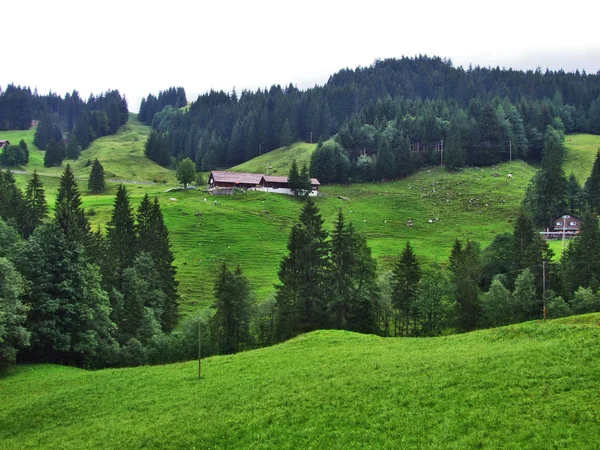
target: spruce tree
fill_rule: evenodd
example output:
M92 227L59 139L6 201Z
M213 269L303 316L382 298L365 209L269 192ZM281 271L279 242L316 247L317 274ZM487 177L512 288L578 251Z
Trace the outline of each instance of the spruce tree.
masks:
M299 184L301 192L305 195L311 194L312 189L312 180L311 180L308 167L306 163L304 163L300 171L299 178Z
M133 210L130 203L130 199L125 186L121 184L117 189L110 221L107 224L107 238L108 252L110 256L110 269L109 281L113 287L121 291L123 286L123 271L127 268L132 266L136 253L136 233L133 214Z
M290 168L287 181L290 189L294 191L294 195L297 195L300 188L300 176L297 164L295 159L294 159Z
M301 333L318 329L325 325L326 310L329 288L327 284L327 274L329 270L327 233L323 228L323 221L314 202L309 198L302 208L299 222L292 227L288 242L288 248L289 254L282 260L278 274L281 283L276 286L277 316L277 336L279 340L284 340Z
M588 205L591 210L596 213L600 213L600 149L598 149L597 153L592 169L590 177L587 180L585 184L585 197Z
M177 290L178 284L175 279L176 269L173 265L174 256L171 250L168 230L165 224L158 200L156 196L153 203L146 194L137 210L138 251L150 254L154 261L160 282L160 287L166 297L160 322L164 331L171 331L177 323L178 317L178 297Z
M24 228L25 214L24 201L22 192L16 185L16 181L12 172L8 169L4 172L0 172L0 217L4 219L7 223L18 229L22 233Z
M93 163L88 183L88 189L93 193L99 193L103 192L105 188L104 169L101 163L96 158Z
M52 139L48 143L44 157L44 166L46 167L61 166L64 159L66 155L62 143L59 143Z
M71 166L68 163L61 178L56 200L56 204L55 221L62 229L68 240L73 240L85 245L90 233L90 225L85 215L78 186Z
M480 319L481 306L479 298L479 283L481 279L480 252L478 244L468 241L464 247L458 254L459 247L456 243L452 253L451 269L453 273L452 281L454 286L457 326L458 330L463 332L474 330Z
M4 257L0 257L0 371L8 365L16 363L16 358L18 351L29 345L30 333L25 327L27 308L22 302L23 286L23 280L11 262Z
M410 324L415 312L415 304L418 286L421 276L421 271L420 266L410 242L407 241L406 245L395 266L392 273L392 302L401 315L400 333L403 335L409 335ZM417 321L413 321L413 333L415 330Z
M239 267L232 273L224 262L220 268L214 288L215 301L211 307L215 309L215 313L209 321L211 333L220 354L231 354L243 349L250 341L251 296L249 283Z
M25 197L25 205L26 209L25 216L25 227L23 231L24 237L27 237L31 235L36 227L40 225L48 213L48 208L45 197L45 192L42 183L36 170L34 170L32 179L28 182Z
M26 359L44 359L57 362L62 361L68 364L89 365L109 348L113 346L114 323L110 320L110 307L107 295L100 287L100 276L96 267L86 261L81 244L67 238L60 227L55 224L44 224L37 228L30 239L17 246L12 257L15 265L28 283L29 288L25 295L24 303L30 306L26 327L31 331L31 348L27 351Z
M19 142L19 146L22 152L23 158L21 162L22 165L27 165L29 162L29 156L30 156L28 147L26 143L22 138Z
M586 200L584 191L581 187L574 173L571 173L568 179L566 191L567 193L568 211L570 214L577 215L583 210Z
M284 147L289 148L293 142L293 139L292 130L288 119L286 118L283 124L280 134L280 146Z

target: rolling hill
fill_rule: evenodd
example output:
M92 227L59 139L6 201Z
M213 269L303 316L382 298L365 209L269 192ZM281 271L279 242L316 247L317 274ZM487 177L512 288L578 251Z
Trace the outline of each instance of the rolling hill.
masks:
M74 165L77 174L82 177L83 203L94 226L105 224L109 217L117 184L109 183L109 189L101 195L87 195L87 160L97 156L103 163L107 171L120 178L151 182L155 177L168 183L127 185L133 205L137 206L145 193L159 197L171 236L175 255L184 315L211 305L214 274L219 262L224 260L233 266L240 265L249 279L260 303L273 295L280 261L286 250L287 236L300 211L301 204L291 197L257 192L219 198L221 205L215 207L211 196L202 190L166 193L166 189L175 185L174 172L159 166L143 157L144 138L150 130L133 117L117 134L97 139ZM438 167L426 169L405 179L391 182L322 186L322 196L316 200L326 222L325 226L330 229L339 209L365 234L379 264L380 273L389 269L408 239L422 261L445 262L455 238L478 240L483 246L490 243L496 234L511 230L525 190L536 169L524 162L516 161L512 165L505 163L495 167L469 168L456 173L450 173ZM599 137L588 135L571 135L567 137L566 169L580 173L579 182L584 183L595 155ZM280 149L258 157L231 170L264 171L267 162L282 173L286 173L293 157L301 162L309 159L315 145L296 143L288 150ZM60 168L45 169L41 167L50 205L56 193ZM38 167L44 153L38 150L40 156L28 166L28 170ZM19 184L24 188L28 175L16 175ZM558 256L562 249L561 242L553 242L552 246ZM29 130L25 136L33 139L33 131ZM415 221L412 227L406 226L409 219Z
M0 379L0 446L4 449L43 448L178 448L343 448L595 448L600 438L600 413L598 407L598 387L600 383L600 313L544 322L530 322L512 326L438 338L383 338L340 331L317 331L276 346L232 355L203 359L203 380L197 380L197 362L159 366L93 371L50 365L20 366Z
M317 144L313 144L301 142L296 142L288 148L283 147L261 155L230 169L234 172L261 173L280 176L287 176L291 167L292 161L295 159L300 169L305 162L310 167L310 160Z

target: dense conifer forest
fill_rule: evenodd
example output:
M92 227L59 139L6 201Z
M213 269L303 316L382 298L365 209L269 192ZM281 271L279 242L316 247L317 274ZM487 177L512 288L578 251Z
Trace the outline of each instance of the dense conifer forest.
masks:
M310 174L327 182L338 182L397 178L412 172L424 165L444 163L449 168L457 169L466 165L489 165L517 158L540 161L547 126L566 132L600 133L600 74L542 70L521 71L496 67L454 67L451 61L435 57L419 56L414 58L378 60L368 67L341 70L330 77L325 85L303 90L290 85L283 87L277 85L255 91L230 92L212 91L199 96L184 113L180 108L186 98L182 88L173 88L142 100L140 116L157 131L148 141L148 156L163 165L171 165L171 157L195 159L198 170L232 166L296 140L311 142L324 141L315 155ZM335 141L325 143L332 136Z

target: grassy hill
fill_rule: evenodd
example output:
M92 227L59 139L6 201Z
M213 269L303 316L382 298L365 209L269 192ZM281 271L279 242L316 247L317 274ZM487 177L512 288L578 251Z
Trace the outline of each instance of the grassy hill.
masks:
M586 180L590 175L592 166L597 152L600 147L600 136L585 134L573 134L566 137L566 145L565 160L563 166L567 177L572 172L575 174L580 184L584 185Z
M47 365L17 367L14 373L0 378L0 446L4 449L41 448L188 448L341 448L596 448L600 438L600 411L598 407L598 387L600 383L600 313L541 323L531 322L508 327L440 338L382 338L339 331L316 331L274 347L203 360L203 380L197 380L197 362L91 372L73 368Z
M116 136L98 139L75 165L78 174L86 174L85 158L94 154L106 155L105 167L121 177L148 180L156 176L164 176L168 184L127 185L135 208L145 193L158 196L169 228L177 265L184 315L211 305L214 274L219 263L224 260L234 266L239 264L247 275L260 302L273 295L280 261L285 254L288 234L300 211L301 203L287 196L256 192L219 197L220 206L214 206L214 198L202 190L165 193L166 189L175 185L173 173L139 156L143 153L143 134L149 130L133 118ZM478 240L483 246L490 243L496 234L511 230L525 190L536 169L521 161L484 168L469 168L457 173L449 173L437 167L426 169L403 180L384 183L322 186L323 196L316 199L329 230L339 209L365 234L382 271L389 269L408 239L412 242L418 256L424 261L446 262L455 238ZM84 207L95 214L89 217L94 226L106 224L111 210L117 184L111 183L108 191L100 195L84 195ZM577 135L568 137L566 159L576 161L580 170L591 170L591 160L572 158L576 151L595 156L595 136ZM42 177L51 205L56 191L60 169L52 169L51 176ZM281 149L276 151L278 164L290 163L289 154ZM246 163L262 171L260 160L272 152ZM303 148L308 156L311 144L295 144L290 151ZM24 186L29 176L17 175L18 182ZM552 246L559 255L563 244L554 242ZM87 185L84 180L80 186L85 194ZM409 219L415 220L412 227L406 226Z
M288 148L282 147L254 158L244 163L229 169L234 172L261 173L267 173L267 167L269 175L287 176L291 167L292 161L295 159L300 169L305 162L309 167L311 156L315 149L317 144L312 144L301 142L297 142Z
M144 157L144 146L151 129L137 120L137 114L130 114L128 123L120 127L119 131L114 135L102 137L92 142L88 149L84 150L78 160L65 160L62 167L45 168L43 164L45 152L39 149L33 144L35 129L19 131L0 132L0 138L9 140L13 143L18 143L22 138L26 142L30 151L30 162L25 168L29 173L36 169L41 175L57 177L61 175L66 164L71 164L77 176L87 180L92 167L85 164L89 161L98 158L105 168L105 174L107 179L166 182L175 180L174 172L162 167Z

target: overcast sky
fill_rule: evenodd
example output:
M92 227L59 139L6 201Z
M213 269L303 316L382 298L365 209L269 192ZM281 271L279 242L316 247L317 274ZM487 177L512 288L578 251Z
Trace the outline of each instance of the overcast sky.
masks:
M0 9L2 21L0 86L12 83L37 87L40 94L51 90L61 95L76 89L83 97L109 89L118 89L128 97L130 110L137 111L141 97L174 86L184 86L189 100L210 89L238 90L292 83L301 88L325 83L331 74L345 67L368 66L376 59L424 54L450 58L455 65L501 66L522 69L546 68L573 71L578 68L594 74L600 69L600 1L505 1L500 2L468 1L393 1L329 2L325 0L296 2L244 1L153 1L107 0L99 2L57 0L49 1L4 0Z

